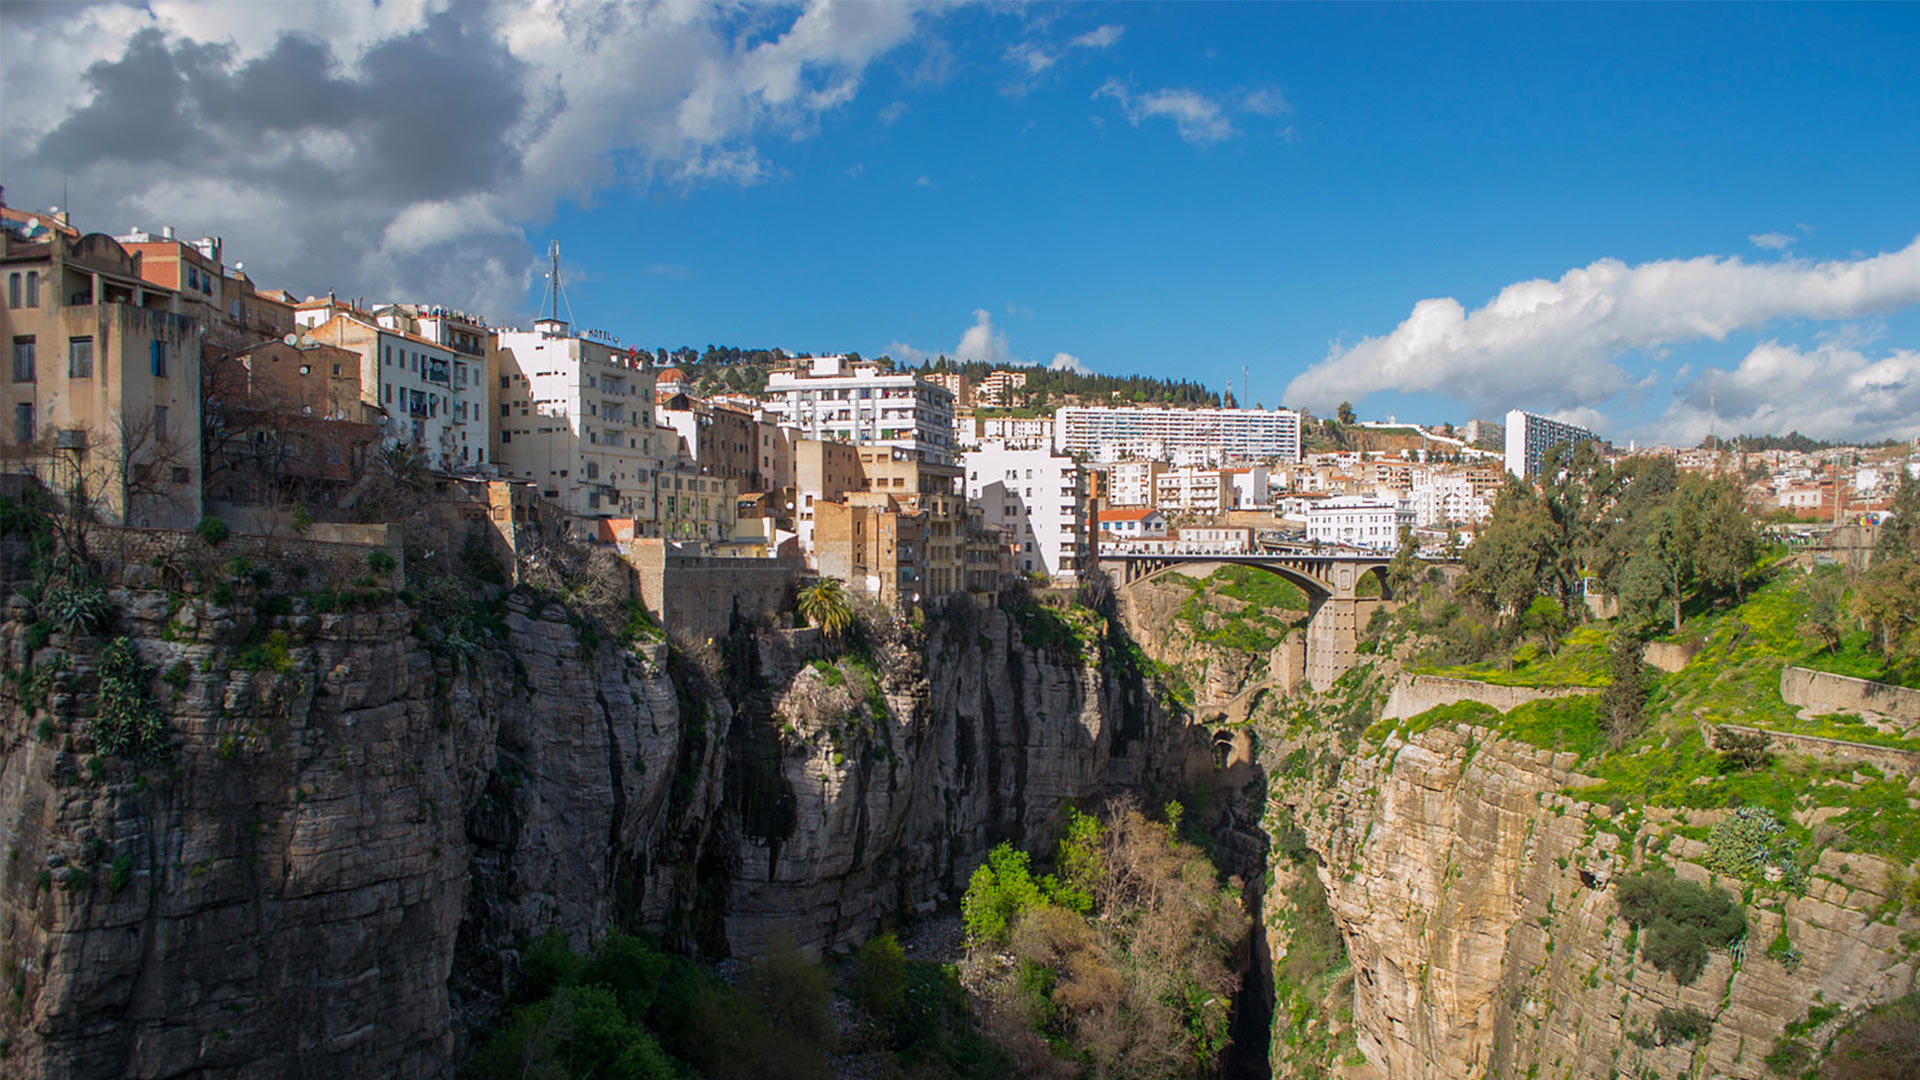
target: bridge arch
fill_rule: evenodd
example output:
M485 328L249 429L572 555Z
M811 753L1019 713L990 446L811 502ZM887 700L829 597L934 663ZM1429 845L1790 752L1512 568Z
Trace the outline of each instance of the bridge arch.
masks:
M1272 573L1297 586L1306 594L1310 607L1317 606L1318 602L1336 595L1337 590L1333 583L1300 569L1275 562L1271 557L1251 556L1205 556L1173 559L1152 567L1145 573L1127 580L1125 584L1129 586L1151 581L1168 573L1182 570L1229 565L1246 565Z

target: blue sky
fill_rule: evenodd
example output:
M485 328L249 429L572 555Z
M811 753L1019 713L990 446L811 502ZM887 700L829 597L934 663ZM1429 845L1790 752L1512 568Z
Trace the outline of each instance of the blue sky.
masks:
M236 106L195 85L192 70L225 70L241 85L249 64L307 32L325 41L340 102L377 101L385 69L457 33L521 98L464 116L471 90L426 105L404 130L443 114L480 148L460 179L418 180L424 164L303 229L303 208L271 236L208 207L269 206L290 187L256 151L228 150L255 178L219 200L182 178L168 203L156 191L106 193L111 210L239 233L295 291L404 292L514 315L538 304L538 252L559 239L578 320L647 347L715 343L902 355L943 353L1203 379L1217 388L1252 372L1244 400L1326 408L1348 398L1365 414L1456 421L1521 405L1586 420L1620 439L1795 427L1840 438L1920 435L1920 6L1869 6L889 5L610 10L616 13L386 4L347 39L333 29L356 4L135 9L118 23L90 14L108 44L74 62L71 91L8 140L82 174L114 164L72 149L101 128L99 104L139 54L171 57L196 140L238 147ZM8 78L30 76L34 33L75 28L13 16ZM318 120L287 143L308 153L330 133Z

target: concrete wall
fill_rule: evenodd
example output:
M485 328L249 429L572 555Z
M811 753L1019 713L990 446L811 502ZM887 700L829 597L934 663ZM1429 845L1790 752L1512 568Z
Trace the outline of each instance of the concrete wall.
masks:
M1767 735L1776 749L1814 755L1841 762L1870 764L1890 775L1920 775L1920 753L1875 745L1808 735L1777 732L1737 725L1725 725L1729 730L1743 733ZM1710 730L1706 736L1711 746L1712 739Z
M1679 671L1701 651L1702 645L1698 643L1678 643L1650 642L1645 647L1643 658L1646 663L1666 673L1673 673Z
M743 619L763 627L775 627L787 622L794 588L803 568L797 560L719 558L671 554L669 545L656 538L636 539L628 549L643 604L668 631L703 639L726 635L736 609Z
M1907 688L1788 665L1782 672L1779 694L1789 704L1822 712L1872 712L1901 722L1903 729L1920 723L1920 690Z
M170 587L157 567L170 563L184 570L189 566L218 567L213 576L225 577L225 567L237 558L274 572L279 588L330 589L372 577L377 586L398 591L406 587L405 556L398 531L383 525L337 526L360 533L351 543L311 537L271 536L234 532L216 546L208 546L194 531L96 526L89 545L95 553L124 568L154 571L154 587ZM384 551L395 560L392 571L375 574L368 560L375 551Z
M1471 680L1426 675L1402 676L1395 683L1383 714L1382 719L1407 719L1437 706L1463 701L1478 701L1504 713L1524 703L1537 700L1578 696L1597 692L1594 688L1576 687L1532 688L1506 686Z

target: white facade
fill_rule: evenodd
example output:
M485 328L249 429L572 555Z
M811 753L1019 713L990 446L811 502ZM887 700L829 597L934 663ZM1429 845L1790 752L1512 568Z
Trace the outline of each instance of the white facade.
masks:
M1014 571L1043 572L1056 580L1075 581L1088 555L1086 487L1080 470L1073 458L1047 450L1023 450L992 444L962 455L967 497L981 508L986 523L1001 529L1009 545Z
M1098 513L1097 526L1099 532L1123 540L1165 536L1167 529L1165 518L1159 511L1151 508L1103 509Z
M1492 511L1492 498L1476 492L1476 486L1466 474L1458 472L1444 472L1429 469L1415 473L1408 502L1413 507L1416 527L1427 527L1453 523L1481 522L1490 518Z
M546 497L577 517L636 518L638 535L655 535L657 474L673 433L656 428L654 417L654 374L629 364L625 353L599 341L573 335L563 320L540 320L531 331L498 330L494 361L496 400L502 411L495 419L495 460L503 476L536 482Z
M930 463L951 464L955 458L954 394L914 373L893 374L870 362L850 363L842 356L814 357L805 372L783 371L771 374L763 409L780 424L799 429L809 438L857 444L886 444L913 451Z
M1233 492L1231 474L1219 469L1199 468L1175 468L1162 473L1155 479L1155 505L1164 512L1212 514L1228 508Z
M1055 413L1055 445L1062 450L1084 453L1104 462L1140 457L1212 462L1298 462L1301 456L1300 414L1289 410L1262 410L1160 407L1063 406Z
M443 472L484 471L492 456L487 443L489 398L486 363L404 330L380 326L360 313L332 307L335 313L307 330L306 337L359 353L362 398L384 409L387 445L414 445L426 455L430 469Z
M1109 504L1116 506L1153 506L1156 498L1156 481L1166 468L1164 462L1135 460L1114 462L1109 469Z
M1230 508L1238 510L1260 510L1270 508L1273 503L1268 470L1263 466L1253 466L1230 470L1231 494L1229 500Z
M1343 496L1324 500L1306 511L1307 541L1381 550L1397 549L1401 527L1415 525L1414 509L1405 503L1362 496Z
M1000 416L975 416L974 421L976 434L973 443L1001 442L1010 448L1029 449L1050 448L1053 444L1054 421L1052 416L1026 417Z
M1516 476L1527 477L1537 474L1541 462L1552 447L1597 440L1597 436L1590 430L1520 410L1511 410L1506 414L1505 437L1505 463L1508 472Z

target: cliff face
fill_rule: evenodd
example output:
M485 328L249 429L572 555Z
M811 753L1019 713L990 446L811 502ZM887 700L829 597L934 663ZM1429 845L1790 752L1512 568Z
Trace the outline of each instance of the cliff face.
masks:
M1838 1005L1840 1012L1899 996L1914 987L1916 914L1899 914L1899 870L1872 856L1823 853L1806 895L1771 901L1764 893L1747 904L1749 928L1744 951L1715 950L1698 980L1684 987L1645 961L1608 885L1643 864L1650 845L1684 879L1708 881L1703 844L1674 832L1676 824L1709 825L1724 811L1692 811L1685 819L1649 809L1644 824L1613 823L1609 809L1567 798L1572 760L1464 726L1433 728L1346 759L1334 778L1290 782L1284 796L1322 860L1321 876L1352 963L1352 1032L1367 1063L1352 1074L1401 1078L1480 1076L1603 1077L1613 1075L1752 1077L1768 1074L1763 1060L1788 1025L1805 1019L1813 1005ZM1712 1021L1705 1041L1657 1038L1655 1016L1661 1009L1694 1009ZM1791 971L1765 952L1783 926L1802 959ZM1837 1020L1811 1033L1820 1039Z
M0 1021L8 1073L51 1076L449 1076L460 1051L463 1010L482 1009L512 971L514 942L559 927L579 944L610 922L662 931L670 940L750 953L781 934L818 949L855 945L890 911L951 896L993 841L1041 839L1063 802L1178 773L1188 762L1185 739L1138 682L1110 671L1097 648L1079 657L1026 647L1012 618L999 612L962 613L882 657L876 696L805 708L807 635L739 636L718 671L669 677L665 649L583 641L561 607L508 597L505 648L437 651L415 635L406 608L350 614L283 613L260 622L191 601L174 611L165 592L121 593L118 626L149 670L144 685L173 735L172 761L146 765L94 752L102 639L52 639L30 656L28 613L18 602L0 633L12 675L0 706L0 939L9 994Z

